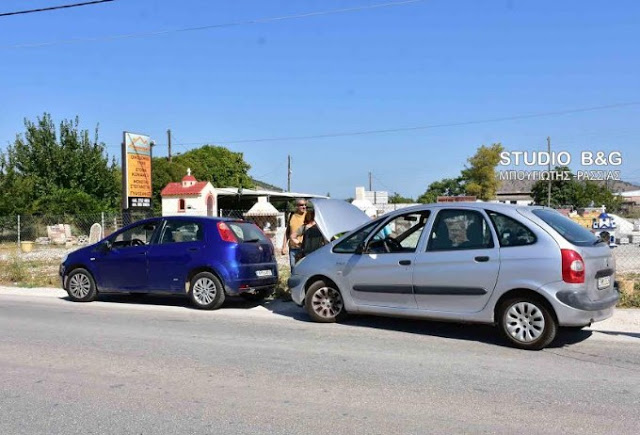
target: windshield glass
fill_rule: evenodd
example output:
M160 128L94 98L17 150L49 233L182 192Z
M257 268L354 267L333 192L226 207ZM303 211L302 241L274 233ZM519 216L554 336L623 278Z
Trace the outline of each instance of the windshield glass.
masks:
M596 244L600 239L594 235L591 231L559 213L553 210L539 209L533 211L533 213L544 221L569 242L577 246L590 246Z

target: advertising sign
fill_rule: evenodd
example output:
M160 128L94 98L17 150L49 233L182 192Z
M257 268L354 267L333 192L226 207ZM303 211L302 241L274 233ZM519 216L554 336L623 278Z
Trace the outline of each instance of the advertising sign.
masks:
M437 199L437 203L462 202L475 202L477 198L476 196L438 196Z
M152 143L148 136L128 132L124 132L124 136L122 152L123 176L123 209L136 208L146 208L151 207L152 187L151 171Z

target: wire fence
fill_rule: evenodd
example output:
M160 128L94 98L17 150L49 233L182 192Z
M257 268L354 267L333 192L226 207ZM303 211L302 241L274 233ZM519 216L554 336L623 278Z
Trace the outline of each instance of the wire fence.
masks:
M119 212L105 212L86 214L53 216L49 215L30 215L0 216L0 244L15 244L19 245L23 242L32 242L39 249L44 249L47 245L54 246L64 246L68 248L84 245L98 241L128 224L155 215L150 212L138 212L130 215ZM218 211L221 217L241 219L253 222L261 228L277 249L282 245L286 223L285 213L281 212L270 216L249 216L246 210L224 210ZM616 262L616 272L624 274L640 274L640 235L624 237L625 243L611 248Z
M87 244L91 241L96 241L132 222L145 218L153 216L153 212L137 212L133 214L116 212L102 212L98 213L73 215L68 214L62 215L30 215L0 216L0 243L6 244L11 243L32 242L38 245L82 245Z

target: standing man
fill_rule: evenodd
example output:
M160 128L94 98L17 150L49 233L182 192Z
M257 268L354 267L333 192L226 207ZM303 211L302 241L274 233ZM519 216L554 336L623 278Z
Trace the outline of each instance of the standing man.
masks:
M281 251L282 256L286 254L287 242L289 249L289 257L291 272L293 272L296 260L296 254L300 251L302 239L296 239L296 233L300 227L304 225L307 204L305 199L297 199L295 202L296 207L295 212L290 215L286 228L285 234Z

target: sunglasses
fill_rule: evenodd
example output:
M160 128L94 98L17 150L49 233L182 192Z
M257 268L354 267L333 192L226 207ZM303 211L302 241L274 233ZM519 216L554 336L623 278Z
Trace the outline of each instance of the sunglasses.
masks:
M297 207L306 207L306 204L297 204Z

